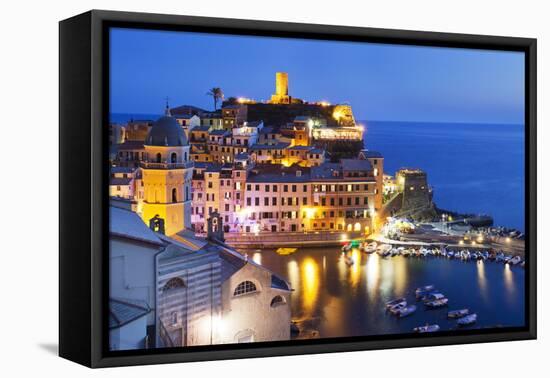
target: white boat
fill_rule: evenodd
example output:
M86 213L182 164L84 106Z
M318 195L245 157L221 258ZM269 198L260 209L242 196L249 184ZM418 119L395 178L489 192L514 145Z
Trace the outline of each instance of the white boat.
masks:
M408 316L415 312L417 308L415 305L409 305L404 308L403 308L398 312L398 316L401 318Z
M427 286L420 287L415 290L415 294L417 298L423 297L424 296L434 290L435 290L435 286L433 285L425 285Z
M448 302L448 298L442 297L444 298L428 301L424 302L424 303L427 307L434 308L438 308L442 307L447 306Z
M445 298L445 295L439 292L430 292L425 295L424 294L423 300L426 301L431 301L443 299Z
M346 244L341 248L342 252L349 252L352 248L351 243L348 243Z
M467 309L461 309L457 310L449 311L447 315L448 318L460 318L469 314L469 309L465 308Z
M405 301L401 302L388 308L388 310L391 314L396 315L398 315L402 309L406 308L407 307L407 303L408 302Z
M376 251L380 256L385 257L389 256L392 248L392 246L387 244L383 244L379 246Z
M397 304L402 302L406 302L406 300L403 296L402 298L399 298L386 302L386 308L389 308Z
M461 326L464 326L474 324L477 320L477 314L474 313L463 317L457 320L457 324Z
M369 243L364 249L365 252L371 254L369 253L374 253L376 250L378 245L377 243L373 241L374 242Z
M511 265L516 265L520 263L521 261L521 257L516 255L507 262Z
M454 256L454 251L450 250L452 251L448 251L446 254L447 257L449 258L453 258Z
M416 327L412 330L417 333L425 333L436 332L440 330L440 329L439 325L435 324L431 325L427 324L424 326L422 326Z
M500 252L496 254L495 261L499 262L503 262L505 258L504 254L501 252Z

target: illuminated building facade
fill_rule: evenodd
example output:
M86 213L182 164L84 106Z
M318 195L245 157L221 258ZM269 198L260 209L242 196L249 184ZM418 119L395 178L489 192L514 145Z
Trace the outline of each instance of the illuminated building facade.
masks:
M147 224L155 217L163 218L165 224L165 231L166 235L172 235L183 229L191 226L185 223L186 215L190 212L192 167L190 159L189 143L182 128L169 113L155 122L146 138L144 146L145 150L145 160L141 163L142 177L144 189L144 197L141 209L143 221Z

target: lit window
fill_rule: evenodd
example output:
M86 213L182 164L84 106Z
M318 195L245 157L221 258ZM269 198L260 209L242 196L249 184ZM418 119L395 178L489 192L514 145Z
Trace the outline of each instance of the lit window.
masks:
M244 281L239 284L236 288L234 292L234 296L237 296L257 291L256 285L253 282L249 281Z

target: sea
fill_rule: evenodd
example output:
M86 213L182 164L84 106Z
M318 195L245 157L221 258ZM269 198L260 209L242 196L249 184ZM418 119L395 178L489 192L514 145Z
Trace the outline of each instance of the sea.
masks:
M387 122L363 121L366 126L364 140L366 148L381 152L384 157L384 172L391 174L403 167L424 169L428 176L428 180L434 191L434 200L439 208L464 213L492 215L496 225L525 230L525 146L524 125L520 124L429 123L425 122Z

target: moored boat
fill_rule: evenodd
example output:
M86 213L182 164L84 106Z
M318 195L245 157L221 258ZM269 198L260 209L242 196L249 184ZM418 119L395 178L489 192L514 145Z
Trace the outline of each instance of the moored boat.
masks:
M379 246L376 251L380 256L385 257L389 256L392 248L392 246L388 244L383 244Z
M369 254L374 253L376 250L378 245L377 243L373 241L365 246L364 251Z
M415 294L417 299L419 299L423 297L436 289L434 285L425 285L427 286L420 287L415 290Z
M406 299L404 297L400 297L402 298L399 298L386 302L386 308L389 308L397 304L402 302L406 302Z
M388 308L388 310L391 314L396 315L397 315L401 312L400 311L407 307L407 303L408 302L405 301L401 302Z
M521 257L516 255L507 262L511 265L516 265L520 263L521 261Z
M448 302L448 298L442 297L444 298L432 300L424 302L425 305L430 308L438 308L442 307L447 306Z
M465 308L467 309L461 309L457 310L449 311L447 315L448 318L460 318L469 314L469 309Z
M424 326L422 326L416 327L412 330L417 333L425 333L436 332L440 330L440 329L439 325L435 324L431 325L427 324Z
M477 314L474 313L463 317L457 320L457 324L461 326L464 326L474 324L477 320Z
M416 311L417 307L414 305L408 305L400 310L397 315L401 318L408 316L412 314Z

